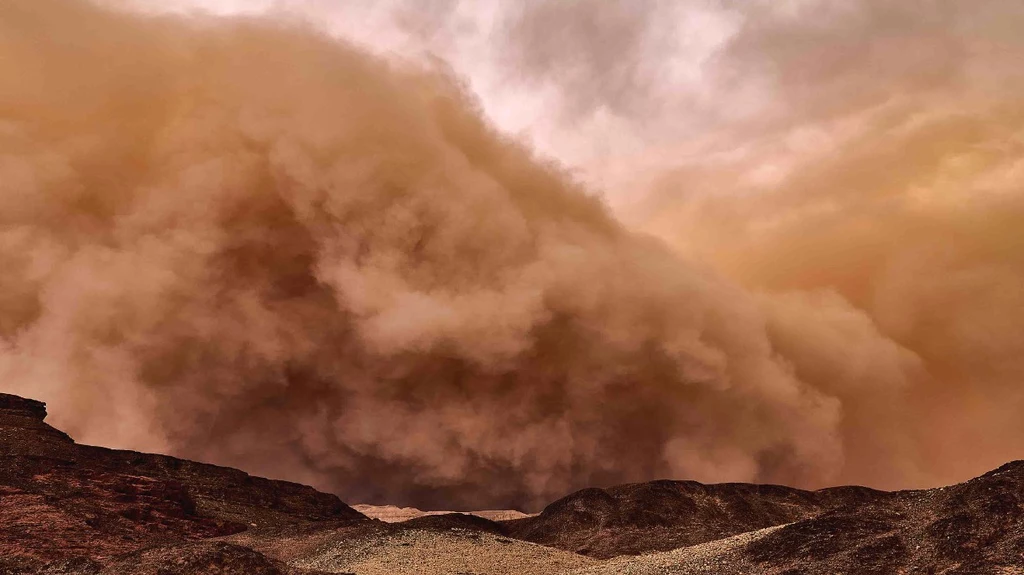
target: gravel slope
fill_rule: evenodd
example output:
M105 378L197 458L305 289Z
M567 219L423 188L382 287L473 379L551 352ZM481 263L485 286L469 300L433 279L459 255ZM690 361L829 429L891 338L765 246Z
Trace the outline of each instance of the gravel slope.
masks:
M690 575L728 573L749 574L762 573L761 569L745 559L742 552L749 544L785 526L775 526L701 544L670 551L637 556L628 556L611 559L589 567L569 571L565 575Z
M291 561L292 566L335 573L356 573L360 575L509 575L527 573L535 575L554 575L593 564L594 560L572 553L491 534L465 530L436 531L415 529L401 531L383 536L356 538L344 535L324 541L304 558Z

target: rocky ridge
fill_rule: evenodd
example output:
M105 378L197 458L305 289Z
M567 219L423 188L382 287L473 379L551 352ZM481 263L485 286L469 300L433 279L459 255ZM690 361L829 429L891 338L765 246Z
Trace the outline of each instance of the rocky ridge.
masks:
M810 518L832 509L859 502L887 498L887 493L860 487L839 487L812 492L783 486L730 483L707 485L691 481L659 481L622 485L605 489L589 488L571 494L549 505L538 516L505 522L509 534L521 539L568 550L601 559L624 555L635 555L695 545L738 534Z
M937 489L885 492L858 486L809 491L770 485L730 484L706 485L689 481L657 481L578 491L550 504L539 515L498 522L476 514L421 514L405 521L390 523L369 518L332 496L298 484L252 477L242 471L163 456L80 445L45 422L46 409L43 403L0 393L0 575L39 573L71 575L182 575L196 573L275 575L314 575L323 573L394 574L475 574L594 575L620 573L651 575L700 573L786 575L917 573L959 575L987 574L1024 575L1024 462L1012 462L965 483Z
M262 526L266 528L291 524L348 525L371 521L332 496L302 485L250 476L242 471L163 456L80 445L63 433L45 423L45 403L0 393L0 573L33 573L71 563L88 572L118 563L125 555L144 550L154 558L158 548L176 549L172 555L184 557L191 542L232 534ZM276 572L273 561L252 556L245 560L253 573ZM199 555L210 555L202 546L196 548ZM252 555L251 550L233 555ZM256 567L264 559L265 567Z

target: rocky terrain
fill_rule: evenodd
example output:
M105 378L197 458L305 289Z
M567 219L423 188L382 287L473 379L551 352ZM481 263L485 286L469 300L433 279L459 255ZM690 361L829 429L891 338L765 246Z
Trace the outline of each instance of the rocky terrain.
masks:
M233 543L258 549L265 555L299 568L337 573L356 573L360 575L489 574L495 575L532 574L557 574L597 564L595 560L573 553L510 538L493 529L483 530L469 523L443 521L427 525L409 525L381 524L269 536L258 533L243 533L227 538Z
M538 516L507 522L506 526L512 536L602 559L623 555L633 555L694 545L741 533L815 517L827 510L886 496L882 492L856 487L834 488L813 492L773 485L729 484L706 485L690 481L665 481L616 486L608 489L589 488L572 494L549 505Z
M128 563L137 572L156 572L168 561L180 566L179 572L202 572L200 566L213 562L239 566L241 573L282 573L282 567L248 549L196 542L248 530L298 524L347 525L371 521L336 498L302 485L258 478L237 470L161 456L78 445L70 437L43 422L47 411L42 403L0 393L0 573L32 573L47 569L61 569L71 572L97 572L105 565L110 572L124 573Z
M658 481L579 491L549 505L539 515L507 519L501 515L418 512L384 507L385 521L369 518L332 496L301 485L253 477L241 471L157 455L84 446L45 423L44 404L0 393L0 573L171 575L193 573L295 575L328 573L389 574L665 574L732 573L794 575L831 574L1024 574L1024 462L1013 462L973 480L946 488L888 493L855 486L809 491L778 486L739 484L705 485L688 481ZM413 517L395 522L402 512Z
M871 575L906 574L953 575L1024 574L1024 462L1017 461L962 484L944 488L883 494L854 503L846 504L807 519L689 547L637 557L623 557L573 572L577 575L644 574L760 573L784 575L820 575L840 573Z

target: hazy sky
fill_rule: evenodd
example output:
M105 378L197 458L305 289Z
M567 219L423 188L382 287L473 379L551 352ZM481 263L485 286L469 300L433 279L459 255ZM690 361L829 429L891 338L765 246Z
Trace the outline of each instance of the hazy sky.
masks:
M348 41L354 41L378 53L402 59L440 59L465 81L495 125L578 170L579 175L600 183L616 173L616 163L630 164L652 147L675 144L706 131L716 120L746 113L754 96L718 90L709 74L710 59L740 28L744 15L732 7L711 2L591 2L575 3L432 0L428 1L277 0L231 1L176 0L156 3L135 0L143 9L186 13L209 12L220 14L270 14L275 18L297 17ZM611 66L609 60L620 54L625 61ZM656 116L652 107L665 111Z

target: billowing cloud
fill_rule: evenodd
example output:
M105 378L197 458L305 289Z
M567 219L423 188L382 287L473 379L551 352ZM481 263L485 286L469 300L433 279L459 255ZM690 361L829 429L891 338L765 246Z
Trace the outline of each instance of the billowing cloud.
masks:
M897 425L916 437L925 468L942 482L962 479L1020 455L1018 446L1024 430L1015 415L1024 401L1024 341L1016 328L1024 319L1024 244L1018 228L1024 217L1024 77L1014 62L1024 54L1024 42L1012 31L1024 25L1024 12L1018 3L993 1L970 6L949 2L906 3L860 2L812 2L792 12L771 10L752 18L718 57L722 69L732 71L732 82L756 84L765 96L759 116L733 122L696 145L653 152L647 157L648 190L626 218L749 288L773 294L831 293L864 312L881 335L918 356L928 376L903 401Z
M987 119L1013 101L945 109L938 98L961 81L934 70L904 83L899 62L885 61L891 73L842 79L844 41L814 56L788 44L811 32L798 9L747 21L723 8L730 38L707 43L722 71L700 89L751 80L731 101L754 102L678 156L653 115L680 109L626 89L631 82L659 90L649 67L665 39L652 15L618 3L580 20L556 7L492 17L508 46L502 66L522 72L523 87L557 90L553 127L609 112L653 142L634 180L640 203L624 216L677 248L627 230L594 195L561 168L490 126L477 101L447 69L371 55L296 19L143 16L65 0L0 5L0 349L3 389L48 399L56 422L83 441L170 452L315 484L348 499L428 506L536 506L575 487L664 477L779 482L811 486L850 480L888 486L936 480L986 458L1006 455L1014 434L971 455L952 442L968 424L935 428L933 417L955 413L977 420L1010 413L1017 357L1011 325L1020 305L1015 213L1013 121ZM539 39L555 24L583 51L611 25L625 49L567 56ZM954 186L965 164L985 196L945 196L920 182ZM931 61L900 44L899 56L915 71ZM986 429L1010 433L1018 423L997 420ZM963 76L1000 83L985 67ZM864 86L866 96L847 100L846 86ZM959 145L968 163L943 163ZM942 57L962 54L961 43L950 40ZM458 18L459 8L444 2L444 18ZM838 13L833 26L859 21ZM621 54L637 65L611 66Z

